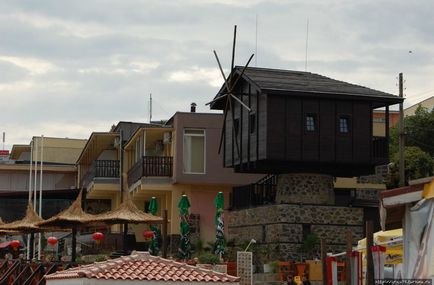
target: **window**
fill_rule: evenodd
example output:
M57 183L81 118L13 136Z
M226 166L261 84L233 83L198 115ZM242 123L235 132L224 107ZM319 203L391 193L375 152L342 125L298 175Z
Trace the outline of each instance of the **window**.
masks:
M310 115L306 115L306 131L312 132L316 131L317 127L316 124L317 124L316 120L316 116L312 114L308 114Z
M349 118L347 117L340 117L339 120L339 132L342 133L349 133Z
M256 117L255 113L253 113L249 115L250 131L251 134L255 132L256 126Z
M183 151L183 173L204 174L205 172L205 130L189 129L184 130Z
M140 137L136 140L135 147L135 162L137 162L141 160L142 154L142 146L141 139Z
M238 136L240 127L240 120L238 119L234 119L233 124L235 135L236 136Z

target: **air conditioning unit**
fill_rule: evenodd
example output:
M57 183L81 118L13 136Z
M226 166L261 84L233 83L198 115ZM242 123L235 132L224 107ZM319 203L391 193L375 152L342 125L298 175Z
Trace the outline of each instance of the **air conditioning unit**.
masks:
M172 133L170 132L164 132L163 135L163 144L166 144L171 143L172 139Z

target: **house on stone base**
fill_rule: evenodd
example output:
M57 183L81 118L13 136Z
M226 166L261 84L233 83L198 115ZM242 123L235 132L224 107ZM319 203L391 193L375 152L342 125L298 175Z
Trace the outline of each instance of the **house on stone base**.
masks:
M240 244L253 238L257 241L256 248L271 248L272 255L266 258L273 260L299 260L314 257L317 252L311 248L306 251L305 241L312 235L326 239L329 252L341 252L345 250L347 230L353 232L354 243L364 237L364 225L366 220L377 221L375 230L379 230L378 193L377 188L360 184L358 177L374 174L376 168L388 164L389 150L389 106L403 102L402 97L308 72L251 67L235 67L227 79L235 85L230 88L224 83L211 103L211 109L224 111L225 117L222 141L223 165L241 173L260 173L268 175L256 183L234 188L231 195L231 211L227 212L228 239ZM383 129L379 137L373 128L373 111L382 108L385 112ZM342 179L355 182L343 188L336 187ZM227 101L231 93L237 100Z

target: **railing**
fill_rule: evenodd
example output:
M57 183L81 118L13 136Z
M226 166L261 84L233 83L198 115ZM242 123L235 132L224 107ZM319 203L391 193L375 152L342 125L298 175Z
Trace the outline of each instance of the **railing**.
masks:
M171 177L173 174L173 157L169 156L143 156L128 172L128 184L131 185L143 177L148 177L152 176L157 177Z
M263 205L271 204L275 203L277 183L277 175L268 175L257 182L253 184L238 187L234 187L232 192L231 199L231 209L239 209L255 207Z
M95 160L91 165L89 169L83 178L82 177L81 183L82 185L86 185L90 183L93 179L97 177L114 178L119 177L120 173L119 162L119 160Z
M372 142L373 153L372 151L374 163L377 162L386 162L388 158L388 138L384 137L373 137L373 144Z

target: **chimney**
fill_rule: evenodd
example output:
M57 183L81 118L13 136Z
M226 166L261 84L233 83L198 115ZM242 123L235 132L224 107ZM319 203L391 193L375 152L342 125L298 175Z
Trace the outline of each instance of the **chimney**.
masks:
M196 103L192 102L194 103L191 103L191 108L190 112L195 113L196 111L196 105L197 107Z

